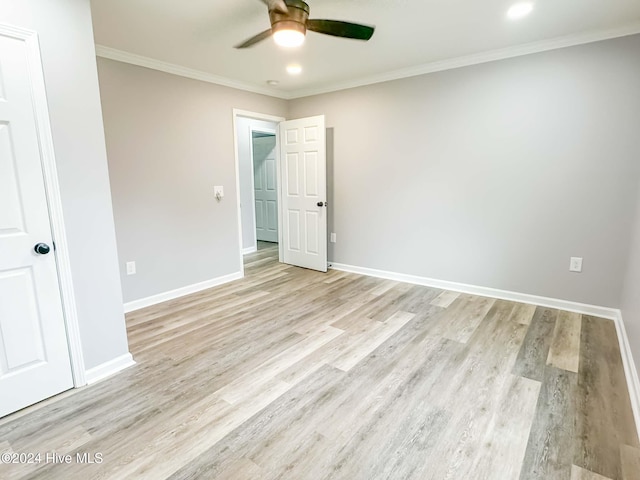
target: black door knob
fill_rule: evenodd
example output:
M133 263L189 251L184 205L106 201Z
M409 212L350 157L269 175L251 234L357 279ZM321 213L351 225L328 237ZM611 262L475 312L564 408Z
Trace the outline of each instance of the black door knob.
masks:
M317 202L317 206L320 207L326 206L326 202Z
M50 246L44 243L39 243L34 246L34 251L39 254L44 255L48 254L51 251Z

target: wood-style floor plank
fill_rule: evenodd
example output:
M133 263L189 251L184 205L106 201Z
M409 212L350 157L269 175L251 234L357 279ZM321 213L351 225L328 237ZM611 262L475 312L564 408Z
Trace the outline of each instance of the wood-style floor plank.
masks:
M260 480L264 478L264 475L261 468L256 465L255 463L248 459L244 458L239 458L232 463L216 475L216 480ZM207 477L194 477L192 478L207 478Z
M535 305L527 304L515 304L513 312L513 319L519 323L526 325L530 325L534 315L537 307Z
M560 311L558 315L547 359L547 365L577 373L578 372L579 362L581 319L581 315L577 313Z
M514 374L535 380L542 381L557 317L559 312L553 309L538 307L532 319L513 370Z
M510 372L526 333L526 327L512 320L513 303L499 300L493 304L486 317L480 324L459 355L450 358L443 380L443 386L432 393L434 402L447 410L452 416L444 431L443 438L434 451L434 458L441 458L425 474L427 478L490 478L495 472L497 458L483 460L482 455L488 451L500 458L504 458L508 461L497 468L502 472L519 471L526 443L523 438L529 431L538 390L536 382L519 382ZM519 440L509 444L491 436L491 441L496 443L487 449L487 432L506 422L513 427L508 436ZM518 404L518 408L505 406L514 402ZM516 397L509 397L507 392L520 394ZM515 413L515 417L507 416L507 412ZM507 428L500 433L505 435Z
M8 441L4 440L2 441L0 441L0 454L7 453L13 453L13 451Z
M435 299L431 301L431 305L447 308L461 295L457 292L448 291L444 291L439 295Z
M487 475L493 475L497 478L518 478L527 446L526 432L530 431L533 421L536 404L540 389L540 383L526 378L510 375L502 391L498 396L497 406L476 451L473 465L469 472L483 472Z
M582 320L580 356L580 366L578 376L577 415L576 423L578 440L575 450L574 463L578 466L616 480L622 478L620 449L623 444L637 448L639 444L630 403L615 326L613 320L604 320L584 315Z
M575 422L576 407L575 403L578 390L578 381L577 374L552 367L545 367L540 393L520 476L520 480L562 480L570 477L573 461L573 451L576 439Z
M626 445L621 445L620 450L621 454L621 458L622 480L640 480L640 449Z
M303 359L344 332L331 326L323 326L291 347L259 365L253 370L229 383L217 391L221 398L232 404L239 402L248 396L258 395L263 385L294 364Z
M638 480L640 454L613 322L539 307L330 270L326 274L279 264L276 245L260 243L259 251L246 257L244 279L127 314L127 332L137 365L99 383L64 395L0 420L0 453L52 452L75 454L102 453L101 464L77 463L0 465L0 478L8 480L43 479L235 479L441 480L446 479L576 479Z
M384 322L380 323L380 327L373 332L371 328L367 328L365 332L357 338L351 337L350 342L350 348L344 350L337 356L329 361L328 363L344 371L348 371L360 361L367 356L386 340L394 334L416 315L415 314L399 311Z
M238 457L247 458L258 465L264 478L269 478L264 466L256 463L263 456L275 463L289 465L308 442L313 442L317 437L314 428L314 424L306 420L308 415L316 412L317 403L330 401L326 393L328 389L333 391L335 383L340 381L347 374L329 366L325 366L312 376L299 383L266 408L262 415L253 417L232 432L222 441L217 443L173 474L171 479L202 478L216 478L219 473L227 469ZM282 448L279 439L285 439L293 434L294 442L287 448Z
M571 480L612 480L612 479L584 469L573 464L571 471Z
M438 334L455 341L466 343L473 334L475 330L486 315L493 305L494 299L465 294L461 294L451 304L439 317L438 324L434 333Z

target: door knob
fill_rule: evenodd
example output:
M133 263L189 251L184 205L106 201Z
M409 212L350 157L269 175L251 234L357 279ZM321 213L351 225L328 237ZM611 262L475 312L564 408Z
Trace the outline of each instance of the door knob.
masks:
M317 202L317 206L320 207L326 206L328 204L325 202Z
M39 254L44 255L48 254L51 251L50 246L44 243L39 243L34 246L34 251Z

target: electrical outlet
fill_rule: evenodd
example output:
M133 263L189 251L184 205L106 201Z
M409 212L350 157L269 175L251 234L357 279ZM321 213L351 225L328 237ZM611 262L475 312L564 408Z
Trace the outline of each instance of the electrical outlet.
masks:
M214 186L214 195L219 202L222 198L224 198L224 190L223 186Z
M572 272L582 272L582 268L583 258L581 257L571 257L570 260L570 266L569 270Z
M136 265L135 261L129 261L131 262L126 262L126 271L127 275L132 275L136 274Z
M330 235L330 242L332 243L336 243L336 233L332 232Z

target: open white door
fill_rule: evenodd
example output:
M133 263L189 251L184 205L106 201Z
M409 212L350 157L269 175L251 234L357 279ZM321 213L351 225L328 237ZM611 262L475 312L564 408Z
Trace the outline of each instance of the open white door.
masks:
M0 34L0 393L0 417L8 414L73 387L71 368L50 222L41 161L40 139L37 131L32 96L32 78L42 72L31 71L24 41Z
M280 123L280 130L282 190L282 227L283 259L284 263L326 272L327 268L327 228L325 116L314 116Z

